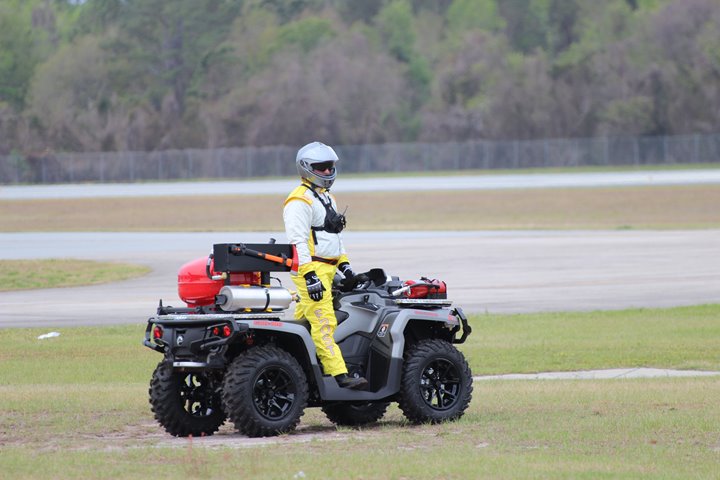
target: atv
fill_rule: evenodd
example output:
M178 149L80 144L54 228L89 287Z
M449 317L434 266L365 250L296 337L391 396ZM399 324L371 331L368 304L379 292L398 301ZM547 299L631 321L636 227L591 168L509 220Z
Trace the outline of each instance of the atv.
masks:
M471 401L472 375L465 357L454 345L463 343L472 331L461 308L451 306L445 283L437 280L402 281L376 268L354 278L362 282L335 282L332 293L338 325L334 335L351 376L363 376L369 381L364 390L341 389L333 377L323 373L307 321L284 318L296 294L282 287L280 280L270 276L271 272L287 272L293 267L293 246L271 242L266 244L215 244L210 255L185 264L178 273L178 294L188 307L176 308L160 303L155 316L149 318L143 344L165 356L153 373L148 394L155 418L172 436L210 436L229 418L239 432L252 437L280 435L296 428L306 407L319 407L334 424L356 426L378 421L392 401L397 401L404 415L411 423L435 423L459 419Z

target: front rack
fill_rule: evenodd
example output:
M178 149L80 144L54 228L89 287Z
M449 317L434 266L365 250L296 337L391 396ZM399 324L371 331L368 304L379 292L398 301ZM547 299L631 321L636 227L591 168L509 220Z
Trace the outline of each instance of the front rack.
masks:
M394 301L398 305L402 307L423 308L436 308L447 307L452 305L452 300L446 299L398 299Z

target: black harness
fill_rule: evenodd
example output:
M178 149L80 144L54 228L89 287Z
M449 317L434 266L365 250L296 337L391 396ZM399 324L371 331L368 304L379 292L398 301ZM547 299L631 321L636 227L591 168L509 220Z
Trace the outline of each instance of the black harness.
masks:
M311 226L313 233L313 239L317 245L317 241L315 232L320 231L326 231L334 234L338 234L346 227L346 220L345 215L337 212L333 207L331 201L324 201L322 197L312 188L306 185L303 185L309 189L312 193L322 204L326 211L325 221L322 226Z

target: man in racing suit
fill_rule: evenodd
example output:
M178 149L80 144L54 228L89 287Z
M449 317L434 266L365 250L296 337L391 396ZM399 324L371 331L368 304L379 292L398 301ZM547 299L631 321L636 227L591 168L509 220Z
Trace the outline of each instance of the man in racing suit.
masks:
M337 273L350 283L355 276L349 264L340 233L345 225L345 217L337 212L337 207L334 197L328 192L336 177L335 165L339 158L332 148L320 142L312 142L299 149L296 158L296 164L302 183L291 192L285 201L283 215L287 238L297 251L297 261L290 275L297 288L300 300L296 307L295 319L305 318L310 322L312 338L325 373L334 376L341 388L362 389L367 383L366 378L349 376L342 354L333 337L337 322L334 311L331 290L334 277Z

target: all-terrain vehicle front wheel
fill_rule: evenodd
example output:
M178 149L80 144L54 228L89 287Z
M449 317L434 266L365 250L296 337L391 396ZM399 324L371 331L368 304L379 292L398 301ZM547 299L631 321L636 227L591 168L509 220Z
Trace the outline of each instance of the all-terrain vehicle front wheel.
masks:
M224 422L226 417L222 409L221 400L218 388L221 380L205 372L182 372L174 371L171 365L161 362L154 371L149 390L149 399L155 418L165 429L169 434L182 437L191 435L196 436L212 435Z
M421 341L409 348L405 355L399 402L399 406L408 420L414 423L437 423L460 418L468 406L472 395L472 376L467 362L461 352L447 341L435 339Z
M308 388L306 377L299 363L288 352L273 346L261 346L249 349L235 358L228 368L224 378L222 398L225 410L240 432L251 437L272 436L291 431L297 426L307 404Z
M341 426L356 426L369 424L378 421L386 412L389 402L375 401L377 402L339 402L329 403L322 406L322 410L330 421Z

